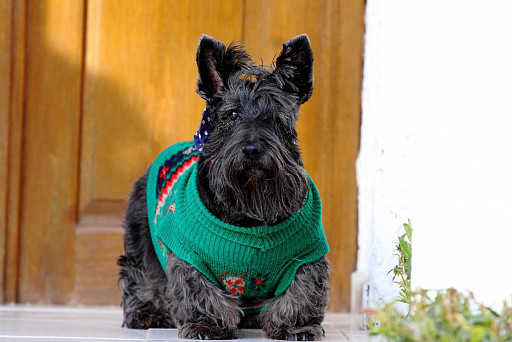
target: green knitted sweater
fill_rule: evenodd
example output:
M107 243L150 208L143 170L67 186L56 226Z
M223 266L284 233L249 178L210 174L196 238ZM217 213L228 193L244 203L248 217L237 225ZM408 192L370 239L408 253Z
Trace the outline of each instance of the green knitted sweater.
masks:
M258 310L258 306L264 299L282 294L291 283L298 268L303 264L316 261L329 252L328 246L321 222L321 202L317 189L312 181L303 209L296 212L283 222L274 226L240 227L228 224L218 219L209 212L200 199L196 183L198 150L194 148L192 142L183 142L171 146L160 154L151 167L147 184L147 202L149 222L153 244L162 267L166 271L167 259L171 252L181 259L191 264L216 285L233 294L241 296L243 308L247 311Z

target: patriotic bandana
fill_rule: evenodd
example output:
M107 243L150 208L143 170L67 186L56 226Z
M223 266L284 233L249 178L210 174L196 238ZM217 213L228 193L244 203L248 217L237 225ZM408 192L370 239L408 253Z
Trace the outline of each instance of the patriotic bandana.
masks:
M211 127L211 121L210 114L207 108L205 108L202 115L202 120L199 129L195 135L194 136L194 142L196 149L200 151L202 153L204 144L208 138L210 133Z

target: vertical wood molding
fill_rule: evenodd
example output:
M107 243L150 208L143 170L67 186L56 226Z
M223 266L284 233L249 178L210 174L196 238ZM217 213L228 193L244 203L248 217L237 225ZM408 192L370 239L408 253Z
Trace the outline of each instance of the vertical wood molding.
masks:
M39 0L27 2L27 30L24 104L22 189L20 233L19 286L18 301L23 302L65 304L71 298L74 281L74 248L76 213L80 123L80 109L82 62L84 5L82 1Z
M24 104L23 100L24 84L25 62L26 14L25 1L11 1L3 4L10 6L9 35L9 71L7 99L7 111L3 120L7 122L7 133L4 138L7 144L5 158L2 164L6 170L6 197L4 222L6 226L3 230L5 238L3 281L3 302L16 302L18 298L19 250L20 197L21 185L21 180L23 128L24 115L23 110Z
M337 16L332 20L329 29L335 33L331 44L332 56L331 64L334 75L331 88L333 97L329 110L338 114L334 118L335 131L344 133L336 137L339 141L338 150L334 152L335 157L334 162L338 167L338 171L347 175L340 183L338 191L343 192L340 202L332 207L334 222L341 222L353 228L340 234L335 230L329 231L330 235L337 243L337 253L332 253L336 264L334 270L338 276L349 277L346 282L335 283L333 291L344 294L333 296L328 308L338 311L350 311L351 296L351 274L356 270L357 262L357 247L358 223L357 198L358 194L355 164L360 150L361 97L363 54L365 1L338 1L331 4L333 8L329 13L336 12Z
M0 303L4 303L4 274L5 268L6 246L7 213L8 161L9 135L9 114L11 75L11 50L12 44L11 40L12 34L12 1L2 1L0 4Z

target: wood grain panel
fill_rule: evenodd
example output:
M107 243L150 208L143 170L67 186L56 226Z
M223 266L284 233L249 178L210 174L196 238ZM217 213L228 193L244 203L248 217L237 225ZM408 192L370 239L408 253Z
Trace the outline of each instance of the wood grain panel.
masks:
M280 52L283 42L301 33L307 33L312 43L315 59L314 69L315 81L313 97L301 108L301 117L298 124L298 130L305 166L317 185L322 196L323 208L323 221L331 251L329 258L332 263L332 290L329 309L336 311L348 311L350 307L350 275L355 270L357 246L357 192L355 166L359 145L361 69L362 63L362 41L364 25L364 1L349 1L267 0L263 1L246 0L244 42L254 57L262 57L265 64L269 64Z
M64 303L69 301L73 288L74 244L74 224L76 217L76 205L78 174L82 46L83 42L83 7L80 1L39 0L27 2L26 83L24 96L25 110L20 239L19 302Z
M117 257L123 252L122 237L124 232L118 227L109 228L103 227L88 227L84 226L77 230L76 241L76 274L74 295L71 301L72 304L101 305L115 305L119 304L120 298L120 292L117 286L117 279L118 267L116 264Z
M121 2L93 0L87 2L87 36L84 85L79 227L77 233L75 302L80 303L99 303L118 304L117 274L112 272L116 259L99 255L115 255L104 245L97 248L93 242L95 237L108 239L112 249L120 255L122 243L122 231L110 227L120 226L121 212L132 184L149 165L159 152L174 142L192 139L199 123L204 103L195 92L197 74L195 61L196 45L201 34L206 33L226 41L241 38L243 14L242 1L150 1L141 5L141 1L125 1ZM98 277L102 279L101 288L105 291L96 291L90 287ZM94 259L95 267L91 269L88 256ZM87 291L95 292L93 297L87 295Z
M80 199L80 204L82 211L93 199L125 200L127 192L133 182L149 164L155 155L173 142L191 139L197 127L204 103L195 92L195 82L197 75L195 61L196 42L204 31L221 39L241 39L242 11L241 1L150 1L141 6L140 0L119 2L94 0L88 2L86 73L85 78L82 177Z
M7 208L8 169L9 123L9 114L11 74L11 58L12 14L12 1L4 1L0 3L0 303L4 303L4 287L5 289L4 277L6 250Z

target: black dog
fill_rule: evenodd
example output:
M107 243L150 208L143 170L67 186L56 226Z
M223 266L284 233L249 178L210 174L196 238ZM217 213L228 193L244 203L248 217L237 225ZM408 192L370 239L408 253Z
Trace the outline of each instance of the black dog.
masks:
M320 340L325 333L321 327L328 299L329 264L325 256L328 250L321 224L320 200L315 186L303 168L295 129L299 106L310 98L313 88L313 56L308 37L303 34L283 44L283 49L273 67L256 66L242 45L232 43L228 46L204 34L199 41L197 52L198 77L197 92L207 102L201 125L193 143L179 143L166 150L134 185L125 218L125 254L119 257L119 281L122 294L121 305L124 311L124 326L131 328L179 328L179 337L197 339L237 339L239 327L261 327L268 338L290 340Z

